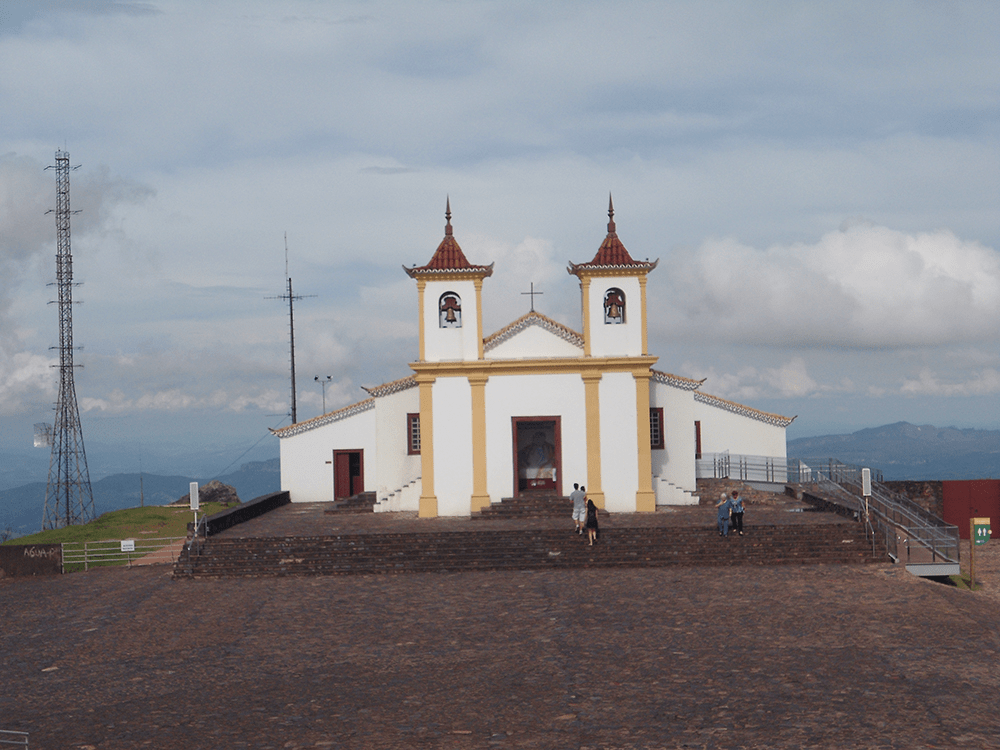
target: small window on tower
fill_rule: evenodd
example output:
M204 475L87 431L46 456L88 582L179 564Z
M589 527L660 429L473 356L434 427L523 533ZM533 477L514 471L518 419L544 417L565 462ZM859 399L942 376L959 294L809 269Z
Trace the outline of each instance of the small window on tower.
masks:
M444 328L461 328L462 324L461 297L457 294L451 291L443 293L439 299L439 327Z
M650 410L650 445L651 449L663 449L665 446L663 424L663 407L652 407Z
M625 314L626 300L625 295L619 288L612 288L607 290L604 296L604 302L605 324L621 324L625 322Z
M419 413L409 413L407 416L407 428L408 454L413 455L420 454L421 450L420 419Z

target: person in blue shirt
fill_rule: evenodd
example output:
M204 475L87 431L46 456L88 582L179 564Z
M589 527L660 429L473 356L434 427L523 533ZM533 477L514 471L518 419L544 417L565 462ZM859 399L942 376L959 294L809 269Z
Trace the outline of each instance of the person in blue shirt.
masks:
M730 523L730 517L733 507L733 502L726 493L722 493L720 501L716 506L718 512L717 521L719 533L721 537L728 538Z
M743 530L744 504L741 496L739 490L733 490L732 495L732 523L733 529L737 531L743 537Z

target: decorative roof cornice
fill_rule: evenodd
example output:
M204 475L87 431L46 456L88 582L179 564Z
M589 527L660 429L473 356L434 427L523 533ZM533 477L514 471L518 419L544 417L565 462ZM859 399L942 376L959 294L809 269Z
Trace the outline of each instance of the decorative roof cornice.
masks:
M652 371L652 380L669 386L683 390L692 391L697 389L704 383L706 379L696 380L663 372L653 369Z
M768 413L712 395L698 391L694 395L695 400L701 403L725 410L779 427L784 428L793 422L796 417L789 418L784 416Z
M403 270L412 278L428 277L433 278L445 275L472 278L484 278L492 275L494 265L484 266L470 264L454 236L451 222L450 197L446 201L446 218L445 235L431 259L425 266L408 268L403 265Z
M363 412L371 410L375 407L375 398L369 398L362 401L329 413L301 422L277 429L269 429L271 433L282 439L294 436L350 417Z
M575 264L570 261L566 272L577 277L603 275L625 275L646 274L657 266L658 260L651 263L633 260L625 247L618 237L616 231L616 225L613 218L614 214L613 201L609 194L609 211L608 234L594 257L589 263Z
M386 396L418 386L414 374L406 377L370 388L362 387L370 396L377 398Z
M533 326L539 327L555 335L561 339L583 350L584 345L583 336L562 324L538 312L531 311L499 330L484 339L484 352L489 351L512 338L522 331Z

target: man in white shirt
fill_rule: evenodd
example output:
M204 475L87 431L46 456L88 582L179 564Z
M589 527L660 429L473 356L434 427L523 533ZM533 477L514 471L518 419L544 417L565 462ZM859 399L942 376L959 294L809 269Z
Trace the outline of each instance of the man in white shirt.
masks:
M586 497L585 492L581 491L578 483L574 483L574 490L569 496L573 503L573 512L572 516L576 526L576 530L578 534L582 535L586 516Z

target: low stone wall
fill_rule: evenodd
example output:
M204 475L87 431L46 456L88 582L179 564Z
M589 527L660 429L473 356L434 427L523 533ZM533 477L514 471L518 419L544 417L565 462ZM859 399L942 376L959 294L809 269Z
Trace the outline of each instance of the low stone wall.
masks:
M0 577L4 577L44 575L59 575L62 571L62 549L60 544L36 544L34 545L0 545Z
M207 536L211 536L231 527L252 519L290 502L289 492L282 491L261 496L242 504L223 510L208 517L205 522ZM189 531L193 531L193 522L189 526Z

